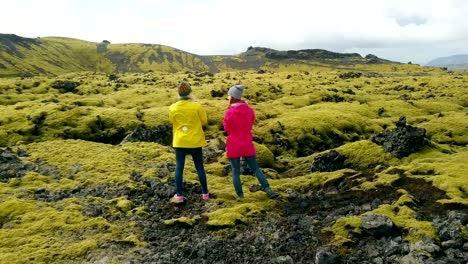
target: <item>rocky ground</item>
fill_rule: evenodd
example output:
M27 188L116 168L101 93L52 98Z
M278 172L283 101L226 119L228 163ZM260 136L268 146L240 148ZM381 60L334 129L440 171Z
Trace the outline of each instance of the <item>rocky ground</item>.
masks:
M248 224L240 222L233 227L211 226L207 224L207 216L197 217L213 208L223 208L223 202L218 202L215 195L208 203L201 200L199 186L186 182L185 189L188 198L185 203L178 205L169 201L175 191L171 180L165 183L156 178L145 178L135 171L131 175L134 187L110 188L106 186L89 188L83 187L69 191L52 192L44 189L34 190L33 199L44 202L54 202L73 197L99 197L107 199L124 196L137 207L144 207L144 215L111 214L109 206L96 204L83 208L83 213L90 217L103 217L111 223L119 220L134 221L142 234L142 240L146 246L135 249L135 244L127 241L116 241L102 246L108 253L97 255L89 254L86 259L92 263L106 263L113 258L107 254L112 251L121 252L126 249L133 253L127 256L122 255L117 259L123 263L316 263L320 264L335 263L466 263L468 259L468 237L461 231L468 226L467 206L453 204L444 206L436 202L447 197L445 193L424 180L405 176L404 171L396 169L390 172L399 178L389 186L380 186L372 191L355 190L357 183L372 179L375 171L371 170L359 172L344 172L343 176L318 187L304 187L298 190L285 190L277 213L261 212ZM437 238L422 236L417 242L405 239L413 230L401 228L387 216L371 213L383 205L397 204L400 189L404 189L413 196L412 200L400 205L409 207L416 212L416 220L430 222L436 231ZM20 157L29 155L25 151L6 148L0 151L1 180L4 182L13 178L22 178L27 171L37 171L44 175L54 176L54 169L41 164L24 164ZM341 218L354 216L363 216L358 231L349 226L349 241L337 246L333 244L334 234L329 228ZM340 169L343 162L338 152L317 157L311 165L312 171L328 171ZM398 150L409 151L404 146L403 125L394 133L399 133L399 138L389 132L380 137L389 146L391 142L384 137L398 138ZM192 221L165 221L184 217L196 220ZM167 164L166 169L173 172L174 164ZM406 133L408 142L412 136ZM392 207L396 210L402 207ZM407 130L414 131L414 127Z
M290 193L285 199L281 215L272 216L267 214L258 217L253 224L247 226L242 224L225 231L214 231L205 225L205 219L200 219L193 226L181 224L169 228L160 223L161 218L169 217L174 218L196 214L205 205L196 198L181 206L169 205L159 198L167 195L166 188L161 185L161 190L151 191L147 194L151 199L143 200L144 194L137 194L132 197L137 202L143 202L148 210L156 213L139 221L144 231L145 239L150 244L146 250L138 252L137 263L314 263L418 263L465 263L468 259L467 247L468 239L461 231L460 225L467 226L468 216L466 208L453 208L433 207L437 199L443 198L443 193L427 184L422 180L413 180L404 177L394 186L370 193L350 191L343 182L335 182L318 189L305 189L301 192ZM403 238L407 232L396 227L388 217L376 215L369 215L362 220L362 234L353 234L355 242L346 245L346 253L327 245L331 239L330 234L322 230L342 217L359 215L377 208L383 204L390 204L396 201L396 190L403 186L416 196L419 204L413 206L418 212L418 218L432 223L436 229L440 239L436 240L425 237L420 241L413 244ZM199 197L194 188L190 193L195 197Z

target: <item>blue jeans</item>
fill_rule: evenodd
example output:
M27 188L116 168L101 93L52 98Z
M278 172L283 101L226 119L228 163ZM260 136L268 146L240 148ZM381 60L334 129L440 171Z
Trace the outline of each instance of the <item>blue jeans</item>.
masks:
M175 148L176 160L175 177L175 181L176 191L177 195L182 195L183 185L183 172L185 165L185 158L187 154L191 155L195 166L203 194L207 194L208 192L206 176L203 163L203 157L202 148L201 147L197 148Z
M241 183L240 178L240 158L231 158L230 161L232 170L232 174L233 184L236 192L239 197L243 197L243 192ZM261 187L265 190L265 189L269 188L269 184L264 174L257 165L256 158L255 154L254 156L244 157L247 163L247 164L250 168L255 174L256 177L260 183Z

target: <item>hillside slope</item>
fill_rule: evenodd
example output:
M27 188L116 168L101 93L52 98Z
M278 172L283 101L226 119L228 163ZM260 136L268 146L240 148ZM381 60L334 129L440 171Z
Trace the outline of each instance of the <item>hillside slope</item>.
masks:
M316 49L292 51L279 51L267 48L251 47L245 52L237 55L205 56L196 55L167 46L154 44L112 44L107 41L96 43L74 39L57 37L33 38L25 38L9 34L0 34L0 77L15 76L28 76L41 74L50 75L58 75L80 71L86 71L110 73L141 72L155 71L168 72L193 71L203 71L216 72L234 70L257 70L265 66L271 66L276 67L287 64L315 65L354 64L373 64L392 63L370 54L364 58L357 54L345 54Z
M118 72L139 72L153 70L173 72L187 70L197 70L201 71L209 69L201 60L200 56L195 55L162 45L142 44L111 44L107 42L95 43L75 39L52 37L32 39L19 37L14 35L0 35L0 76L10 76L44 74L49 75L58 75L77 71Z

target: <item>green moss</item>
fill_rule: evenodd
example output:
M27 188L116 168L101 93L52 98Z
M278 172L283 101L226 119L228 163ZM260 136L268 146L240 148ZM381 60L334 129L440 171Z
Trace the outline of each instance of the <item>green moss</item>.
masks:
M15 219L15 218L19 217L28 212L33 211L36 209L35 203L17 199L11 199L0 203L0 224L3 224Z
M16 187L20 185L21 184L21 180L17 178L13 178L8 181L9 186L14 187Z
M468 227L464 226L460 226L462 232L464 236L468 236Z
M361 230L360 228L362 221L361 217L357 216L353 216L349 217L344 217L337 219L335 223L330 227L324 229L324 231L329 231L333 233L334 237L331 242L331 244L337 247L342 247L346 243L352 242L350 235L351 233L360 234Z
M406 239L410 241L418 241L424 236L430 237L436 239L436 231L434 227L431 222L427 221L420 221L416 220L416 212L407 206L400 206L398 205L408 201L412 201L411 196L403 195L401 199L397 201L394 205L385 204L374 210L364 214L377 214L386 216L390 218L395 225L407 231Z
M112 202L116 203L116 207L121 211L123 212L127 212L131 210L133 207L133 203L127 199L123 197L121 197L119 198L113 199Z
M403 189L399 189L397 193L402 194L396 202L394 202L394 205L399 206L415 206L414 197L405 190Z
M138 235L134 234L130 234L130 235L124 238L123 241L127 242L136 246L140 246L141 247L145 246L145 244Z
M292 114L286 112L277 118L266 121L265 124L255 129L255 133L262 137L266 143L273 145L278 144L273 137L274 132L281 134L289 143L292 148L298 156L307 156L318 150L323 150L339 146L346 142L359 140L370 135L369 134L382 129L378 126L371 124L368 119L350 110L355 104L344 104L339 110L331 105L321 104L301 108Z
M407 165L401 167L403 169L417 175L422 175L436 187L442 190L444 190L449 198L438 201L444 203L451 203L468 204L468 199L466 196L468 183L468 179L466 176L468 172L468 166L465 161L468 160L468 152L465 148L457 150L460 152L450 154L442 153L435 149L428 149L425 153L412 155L406 159ZM430 174L430 178L426 176Z
M406 239L413 241L419 241L424 235L432 238L436 238L436 232L431 222L425 221L420 221L416 220L416 212L407 205L414 205L414 197L405 190L402 189L397 191L402 194L398 200L391 205L385 204L374 210L368 212L362 215L383 215L389 217L396 226L403 229L407 232ZM344 217L340 218L331 226L324 229L324 231L329 231L333 233L334 237L330 244L338 247L342 247L345 244L354 242L350 234L360 234L361 232L362 216L352 216L350 217Z
M138 206L140 207L136 207L131 210L132 214L143 217L148 215L148 211L147 213L145 209L143 206Z
M239 223L249 223L249 216L253 216L261 214L261 207L255 204L251 203L246 203L242 204L232 207L219 209L215 211L206 214L208 218L207 226L216 227L232 227Z
M145 172L142 176L142 177L147 178L155 178L157 173L155 172L157 172L157 168L149 168L149 169L145 171Z
M66 140L64 141L51 141L35 144L28 145L27 148L31 155L28 159L32 161L37 160L46 160L49 165L57 168L62 175L68 175L74 166L79 163L79 169L73 176L73 181L85 184L97 184L130 183L129 174L130 170L129 160L131 160L129 154L121 150L119 147L110 145L77 140ZM94 177L87 177L91 173Z
M392 160L392 156L384 152L382 147L368 140L363 140L359 141L346 144L336 149L340 153L347 157L345 164L346 164L353 168L363 170L375 167L375 166L386 163Z
M131 156L133 156L146 161L152 162L161 161L165 161L174 159L174 155L171 151L170 147L164 146L157 143L147 142L129 142L121 145L120 148L122 151L127 153Z
M181 217L173 219L166 220L165 219L163 223L166 225L170 226L174 225L179 224L190 226L193 226L200 217L199 216L197 217L192 218L186 217Z
M97 249L97 244L104 242L113 236L118 237L119 233L111 233L112 225L102 218L88 218L82 215L79 209L70 207L66 210L57 210L46 205L35 201L30 201L18 199L12 199L7 201L0 203L0 211L3 227L0 231L0 261L9 261L9 263L23 263L28 261L53 263L60 262L65 259L69 259L82 258L87 251Z
M467 131L468 123L466 115L463 111L457 111L443 112L442 109L435 113L443 113L443 116L439 117L437 116L433 116L428 120L423 122L418 126L425 128L427 131L427 135L430 136L433 141L440 143L450 143L459 145L463 146L468 144L468 135Z
M254 143L256 151L256 157L258 165L262 168L271 168L274 164L274 156L272 152L264 145L256 143Z
M206 172L209 174L217 176L222 177L224 173L224 164L216 163L212 163L210 164L206 164L205 167Z
M379 186L389 186L395 181L401 178L398 174L389 174L385 172L379 172L381 173L376 173L372 181L366 181L361 184L360 187L361 188L365 190L374 190L378 189Z
M98 243L96 240L92 239L87 239L85 240L74 243L73 243L64 249L67 255L67 257L74 258L78 256L85 256L86 253L95 249L98 247Z

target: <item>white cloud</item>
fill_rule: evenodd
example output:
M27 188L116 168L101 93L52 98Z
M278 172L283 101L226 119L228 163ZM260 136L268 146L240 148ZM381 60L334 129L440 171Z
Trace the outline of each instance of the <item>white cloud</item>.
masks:
M114 43L135 42L162 44L171 46L197 54L231 54L243 51L249 46L263 46L279 49L293 49L320 48L338 51L357 51L363 54L374 53L381 57L403 61L411 60L423 62L438 56L443 56L455 53L468 53L468 1L456 0L412 0L359 0L353 1L341 0L291 0L287 1L245 0L230 1L218 0L113 0L94 1L90 0L52 0L36 1L19 0L2 3L3 12L0 18L0 32L16 34L29 37L57 35L77 38L93 41L109 40Z

